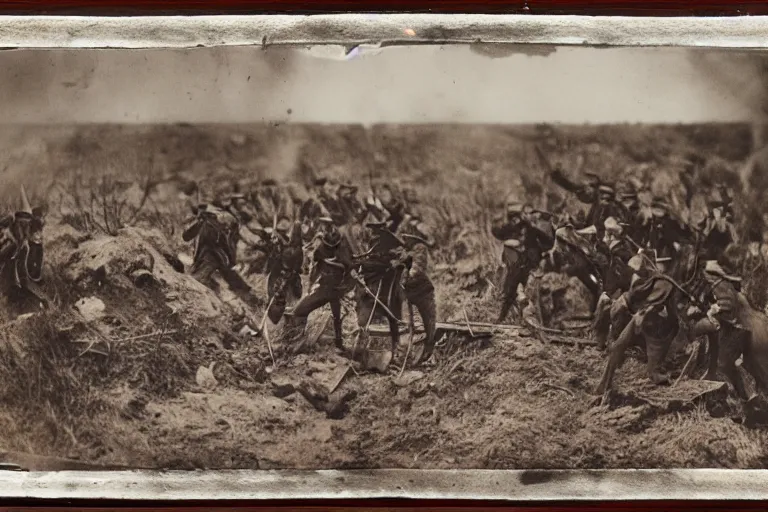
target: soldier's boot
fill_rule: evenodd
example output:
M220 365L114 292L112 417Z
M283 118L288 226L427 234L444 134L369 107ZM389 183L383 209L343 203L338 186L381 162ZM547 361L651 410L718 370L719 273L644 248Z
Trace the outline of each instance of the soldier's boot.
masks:
M337 299L330 301L330 305L333 319L334 331L334 342L336 347L342 350L344 349L343 340L342 324L341 311L341 304L340 300Z
M605 395L611 386L615 372L624 360L625 352L634 343L636 336L637 320L634 316L618 336L615 342L611 345L608 358L603 375L597 389L597 394L601 395Z
M718 327L709 320L706 316L693 324L688 334L688 340L692 341L701 336L707 336L708 354L708 359L707 372L702 378L706 380L717 380L717 376L719 353L719 338Z
M504 296L502 300L502 306L496 323L501 324L505 321L516 301L516 293L507 293L505 290Z
M364 327L360 327L357 332L353 346L352 353L352 359L358 361L362 361L366 350L369 343L369 335L367 331Z
M596 306L593 324L592 326L594 335L596 339L598 349L602 351L605 350L610 329L610 315L611 299L607 294L603 293L600 297Z
M192 276L198 281L215 292L216 293L220 292L218 284L213 276L217 269L217 265L207 258L206 258L193 267Z
M394 358L395 355L399 346L400 336L399 330L400 328L399 322L398 322L391 318L387 319L389 320L391 343L391 347L392 357Z
M655 338L646 338L647 370L649 378L654 384L659 385L669 383L670 379L669 375L662 372L662 364L668 351L671 340Z

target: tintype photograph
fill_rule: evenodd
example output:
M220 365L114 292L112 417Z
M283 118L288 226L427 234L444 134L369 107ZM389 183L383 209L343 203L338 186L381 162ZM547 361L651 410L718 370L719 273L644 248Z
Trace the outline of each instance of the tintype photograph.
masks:
M767 58L762 52L672 48L602 48L474 44L386 48L242 47L148 50L21 50L0 52L0 225L0 316L0 450L4 469L513 469L764 468L768 462L768 205Z

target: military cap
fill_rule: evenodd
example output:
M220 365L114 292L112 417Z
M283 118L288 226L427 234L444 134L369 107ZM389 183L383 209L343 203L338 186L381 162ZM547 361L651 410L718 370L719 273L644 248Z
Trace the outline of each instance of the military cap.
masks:
M705 273L726 279L733 281L741 281L741 278L727 274L718 261L714 260L707 260L705 266Z
M614 188L608 185L603 184L598 187L598 191L600 195L607 196L612 196L616 193L615 192Z
M628 260L627 264L630 268L636 272L643 268L645 265L646 260L643 254L636 254Z
M618 235L622 233L623 229L621 224L612 216L604 220L604 225L606 232Z
M292 225L291 223L288 219L284 218L278 222L277 226L277 230L284 233L290 231Z
M334 224L334 222L332 218L331 217L323 216L324 217L319 217L317 220L318 222L326 224Z
M383 221L376 221L372 222L368 222L365 226L371 229L383 229L386 227L387 223Z
M275 186L277 185L277 181L275 179L271 178L266 178L261 181L261 185L264 186Z
M590 225L590 226L577 230L576 231L577 234L582 235L593 235L597 233L597 229L594 225Z
M523 203L515 201L516 202L511 202L507 203L506 207L506 211L509 213L522 213L524 210L525 205Z
M326 183L327 185L328 179L325 177L318 177L320 178L316 178L313 180L313 184L317 186L324 186Z

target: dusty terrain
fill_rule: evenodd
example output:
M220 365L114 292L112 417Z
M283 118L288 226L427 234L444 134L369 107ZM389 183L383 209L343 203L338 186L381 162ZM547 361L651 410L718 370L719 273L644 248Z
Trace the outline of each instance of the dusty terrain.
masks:
M258 322L263 312L249 310L225 288L218 296L173 266L191 263L191 247L181 242L180 229L188 210L180 190L187 180L201 180L209 192L236 179L273 177L298 182L314 168L315 172L359 182L390 180L413 186L421 202L415 206L430 223L439 246L432 256L440 320L492 321L497 312L498 244L488 235L489 220L510 191L543 207L555 208L564 197L549 192L531 143L540 142L553 162L599 173L629 172L652 177L655 189L672 188L681 159L695 153L707 157L710 166L734 170L746 159L749 145L748 127L563 127L551 132L535 127L375 127L368 135L359 127L284 126L3 127L3 200L10 210L16 205L18 184L24 182L36 199L48 202L46 289L54 299L54 308L33 317L5 321L0 356L0 431L0 449L136 467L198 468L534 468L766 467L766 434L739 425L740 407L726 394L691 404L643 400L647 388L641 363L630 357L618 376L619 391L607 407L595 407L592 392L602 372L603 356L592 347L549 343L524 329L488 340L444 339L432 361L397 378L397 368L382 376L350 370L333 395L354 393L347 410L333 416L317 410L295 387L307 379L332 383L347 362L334 352L327 332L303 354L291 355L276 340L274 366L265 340L240 331L244 322ZM583 292L572 280L566 297L570 315L584 314ZM160 182L149 198L143 198L142 185L148 179ZM669 365L679 372L687 356L679 352ZM323 313L309 319L314 332L324 325ZM263 276L254 276L250 282L265 295ZM563 276L545 276L545 283L569 283ZM351 330L354 312L344 320Z

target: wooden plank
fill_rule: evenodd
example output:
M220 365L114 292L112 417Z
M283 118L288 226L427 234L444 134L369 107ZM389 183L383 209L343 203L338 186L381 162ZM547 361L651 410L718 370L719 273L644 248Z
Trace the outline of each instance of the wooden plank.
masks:
M436 325L436 331L462 333L470 336L470 329L466 324L439 322ZM389 336L390 331L388 325L372 324L369 329L369 333L374 336ZM492 334L491 330L480 325L471 324L471 330L475 336L488 336ZM425 334L424 326L416 326L414 330L414 334ZM410 332L407 326L404 326L399 329L401 336Z

